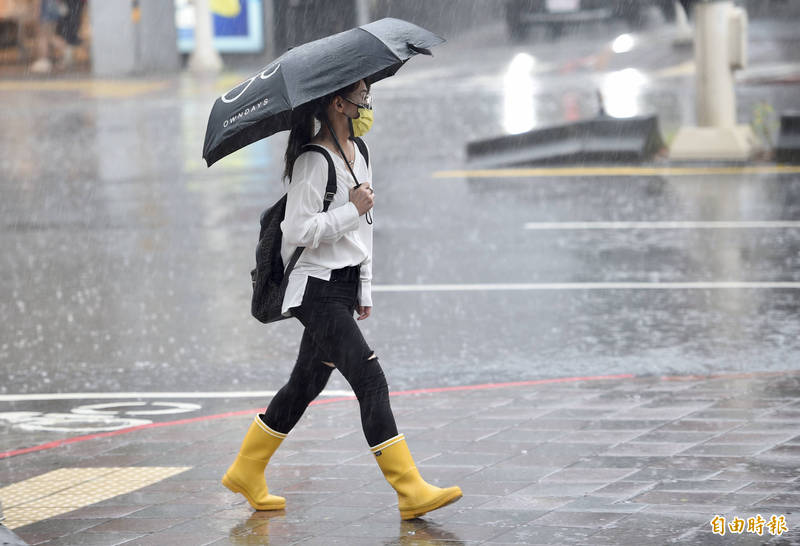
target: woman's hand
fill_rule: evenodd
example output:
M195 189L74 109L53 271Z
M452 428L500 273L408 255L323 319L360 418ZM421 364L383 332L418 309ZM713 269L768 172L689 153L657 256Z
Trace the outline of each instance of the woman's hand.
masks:
M369 182L363 182L356 190L355 188L350 190L349 199L356 207L360 217L368 211L373 208L374 200L374 196L372 188L370 186Z
M361 320L365 319L369 317L371 313L371 306L363 306L359 305L356 307L357 313L358 311L359 316L356 320Z

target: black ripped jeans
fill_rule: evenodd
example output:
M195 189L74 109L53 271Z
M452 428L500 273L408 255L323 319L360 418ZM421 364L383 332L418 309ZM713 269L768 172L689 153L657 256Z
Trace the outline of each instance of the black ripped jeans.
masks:
M309 403L314 400L325 387L333 369L322 362L333 363L349 383L359 401L363 431L369 445L374 446L398 434L390 404L387 382L377 358L369 358L374 353L367 344L353 316L357 302L359 271L356 266L332 271L330 282L309 276L301 307L292 308L292 313L305 327L297 360L289 380L272 399L262 419L273 430L286 434L296 425Z

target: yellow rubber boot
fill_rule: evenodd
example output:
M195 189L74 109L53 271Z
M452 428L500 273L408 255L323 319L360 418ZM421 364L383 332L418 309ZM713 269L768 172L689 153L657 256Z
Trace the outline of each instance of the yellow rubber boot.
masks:
M253 508L257 510L280 510L285 508L285 498L269 494L264 474L265 469L271 457L287 435L270 429L257 414L247 432L241 446L238 456L222 478L222 484L233 492L242 494Z
M439 488L424 481L417 469L406 443L404 435L401 434L371 448L377 462L389 484L395 489L398 495L398 507L400 511L402 520L413 519L433 510L443 507L456 501L462 497L462 490L458 487Z

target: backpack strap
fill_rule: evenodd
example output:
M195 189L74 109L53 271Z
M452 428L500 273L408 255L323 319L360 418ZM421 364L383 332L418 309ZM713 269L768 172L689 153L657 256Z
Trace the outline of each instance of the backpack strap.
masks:
M336 193L337 187L337 180L335 166L329 152L324 147L314 144L309 143L303 147L308 151L316 151L324 156L328 164L328 176L327 183L323 200L323 212L327 212L328 209Z
M365 158L367 166L369 166L369 152L366 144L361 137L354 137L353 139L362 155Z
M328 176L326 188L323 200L323 213L327 211L336 193L337 187L337 180L335 166L331 157L327 150L321 146L309 143L302 147L307 151L315 151L322 154L325 158L328 164ZM292 271L305 247L297 247L290 259L289 264L285 267L284 274L284 279L282 283L281 289L285 291L290 272Z

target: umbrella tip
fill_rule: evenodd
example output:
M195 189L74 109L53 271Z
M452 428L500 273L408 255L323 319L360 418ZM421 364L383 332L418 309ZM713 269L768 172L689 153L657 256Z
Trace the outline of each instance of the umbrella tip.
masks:
M419 53L430 56L433 56L432 52L428 49L427 48L419 47L411 43L406 44L409 50L416 52L414 53Z

